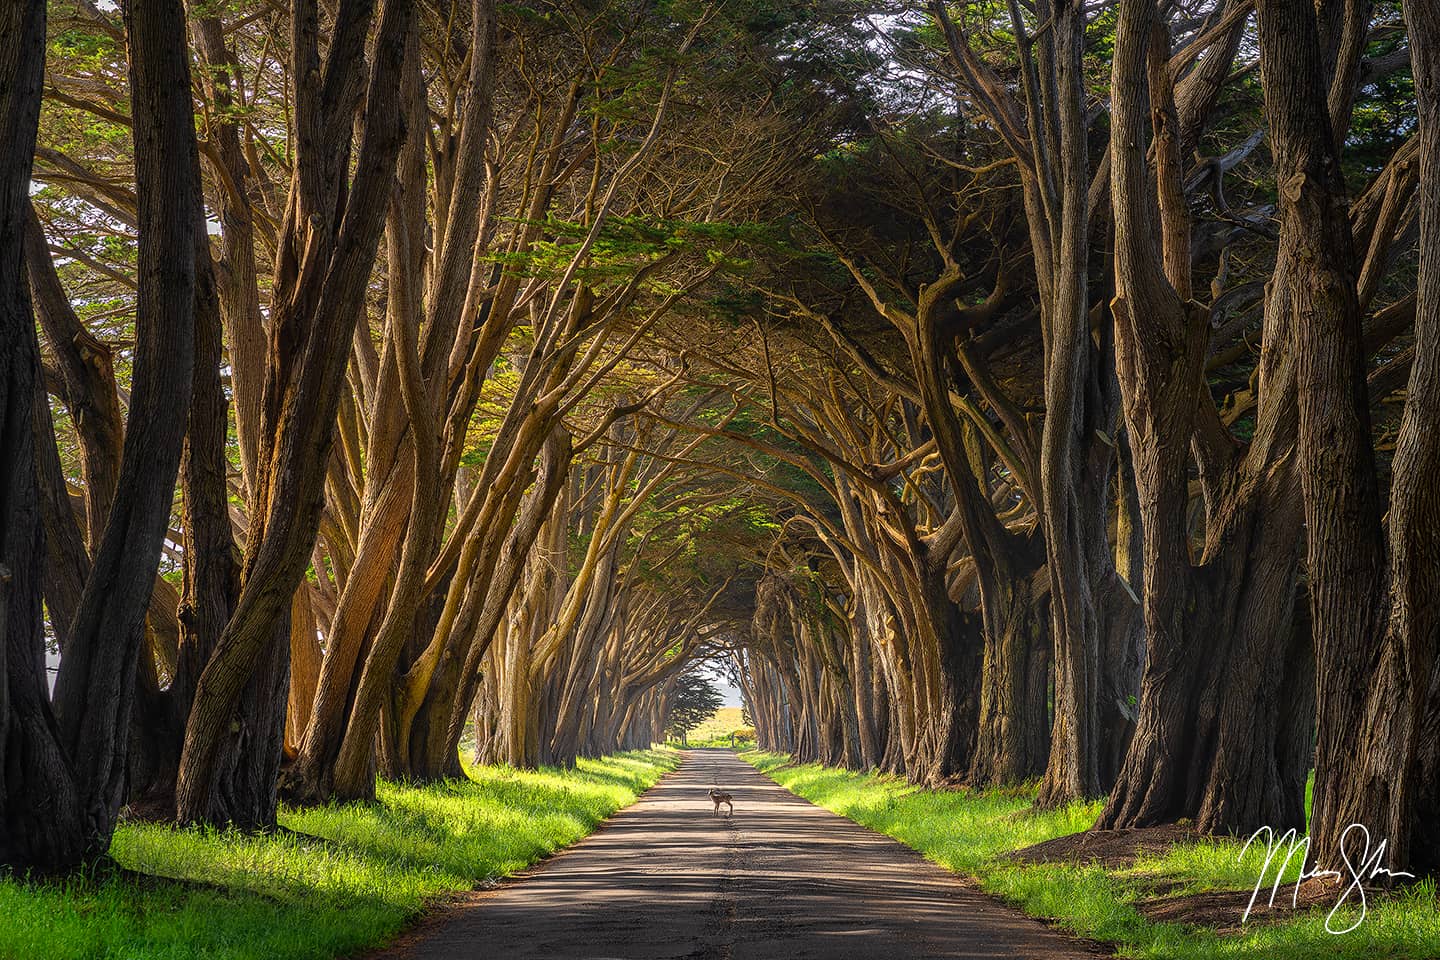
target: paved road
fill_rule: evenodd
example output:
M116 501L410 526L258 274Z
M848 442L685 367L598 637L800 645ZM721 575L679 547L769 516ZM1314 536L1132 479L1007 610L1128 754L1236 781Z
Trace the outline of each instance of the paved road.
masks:
M750 960L958 958L1028 960L1077 960L1097 956L1092 949L965 887L958 879L900 844L793 796L726 750L692 750L682 766L592 836L474 903L432 920L383 956L419 960L671 958ZM706 792L714 783L735 794L735 817L714 818Z

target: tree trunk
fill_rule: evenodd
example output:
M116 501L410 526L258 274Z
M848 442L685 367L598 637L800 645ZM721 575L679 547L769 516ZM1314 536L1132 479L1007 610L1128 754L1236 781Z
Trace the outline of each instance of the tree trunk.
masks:
M937 785L968 774L975 753L975 740L979 719L980 681L984 643L982 626L977 618L959 608L946 594L943 573L926 578L915 598L923 604L927 630L933 630L938 649L935 710L927 720L933 751L925 760L924 782ZM919 771L911 771L912 778Z
M46 43L46 4L40 0L0 7L0 452L0 599L0 666L4 667L4 684L0 688L0 864L15 870L63 871L79 863L91 841L83 816L79 790L60 744L60 734L50 709L45 664L41 569L34 561L44 547L36 479L32 404L43 399L34 318L25 280L23 240L43 78Z
M386 0L381 13L368 91L357 80L370 27L370 10L341 7L323 65L318 54L319 23L316 8L298 0L293 18L292 54L298 76L320 76L319 88L297 90L297 143L296 172L279 259L270 324L270 358L265 389L262 467L250 498L250 525L242 587L232 616L200 678L188 722L177 791L177 817L181 822L246 823L273 817L275 781L251 807L231 807L231 798L255 797L254 790L228 790L232 770L256 785L279 762L288 674L289 610L318 529L321 497L348 350L373 264L397 157L405 132L397 101L405 44L413 20L411 4ZM352 181L348 176L353 116L361 94L365 95L363 130ZM258 751L244 760L229 761L233 750ZM231 738L236 726L252 735Z
M166 819L173 811L185 719L190 709L198 677L230 615L238 583L228 499L228 404L221 379L223 352L221 322L201 207L196 206L196 221L195 350L188 428L181 465L184 595L176 616L181 630L170 687L162 692L149 676L154 670L144 669L138 694L139 708L132 724L132 752L128 790L132 803L147 814Z
M265 330L261 314L254 246L254 223L249 191L255 178L245 158L232 86L240 68L225 44L225 30L218 16L196 16L193 26L196 47L205 67L200 76L212 108L208 115L208 138L215 147L224 185L217 191L215 207L220 226L219 261L216 273L216 290L225 332L243 484L246 492L255 484L260 444L261 408L265 371ZM214 9L190 0L192 14Z
M303 584L292 599L290 650L291 675L287 699L285 754L287 758L293 758L298 750L299 741L307 726L319 679L323 653L317 633L317 625L307 588Z
M1440 190L1437 184L1440 132L1439 8L1432 2L1405 3L1419 113L1419 277L1416 299L1415 355L1392 465L1388 522L1382 526L1379 481L1374 462L1365 374L1365 346L1356 286L1356 265L1335 136L1348 125L1348 116L1326 115L1326 45L1313 8L1299 3L1265 2L1259 5L1262 76L1281 192L1281 264L1293 277L1296 349L1299 356L1299 459L1304 494L1319 700L1312 835L1319 864L1336 867L1360 852L1343 837L1350 824L1362 824L1375 842L1388 842L1386 868L1419 872L1440 868L1440 794L1435 786L1440 677L1434 597L1440 583L1436 530L1440 528L1440 491L1435 482L1440 456L1434 425L1440 410ZM1345 71L1339 70L1331 86L1331 105Z
M44 604L58 648L63 652L67 644L69 627L73 621L90 567L90 560L81 525L83 518L73 503L56 445L56 438L48 395L38 378L32 409L37 477L44 533L45 559L43 580Z
M1052 637L1044 602L1036 594L1037 564L1021 561L1011 564L996 623L987 624L981 683L978 733L975 758L970 771L970 781L977 786L1018 784L1035 778L1044 771L1050 746L1050 723L1048 711L1048 653Z
M32 207L25 223L25 253L28 277L35 310L62 377L64 400L80 442L79 449L83 491L85 544L89 551L95 551L115 496L124 438L123 422L110 349L87 331L77 316L55 268L45 235Z
M6 627L9 708L6 712L3 860L13 866L55 871L106 853L123 796L130 721L145 612L149 603L182 448L193 358L195 262L200 192L182 11L175 2L134 3L125 8L135 146L139 243L135 365L129 420L115 493L69 633L55 692L53 719L47 699L36 584L30 573L11 574ZM33 436L30 426L36 364L34 330L20 275L21 233L28 206L29 154L33 149L44 16L37 6L10 5L0 26L1 49L16 56L4 65L6 102L0 104L8 145L26 155L6 158L0 251L6 294L7 391L3 449L18 452L5 483L5 566L21 562L13 548L24 546L38 552Z
M1228 468L1223 501L1215 505L1199 565L1192 564L1187 523L1189 447L1197 432L1197 398L1210 403L1201 391L1207 326L1205 315L1187 303L1190 272L1187 215L1179 197L1178 139L1167 77L1168 39L1146 0L1123 0L1120 12L1114 60L1112 158L1115 223L1117 364L1141 510L1145 576L1143 600L1148 652L1137 727L1117 783L1096 826L1103 828L1146 826L1190 817L1200 831L1246 833L1260 826L1303 826L1303 782L1289 781L1292 746L1278 741L1294 732L1282 726L1282 702L1307 695L1304 677L1286 673L1304 660L1291 652L1298 520L1288 442L1293 422L1293 371L1288 350L1283 287L1274 291L1267 306L1261 366L1265 387L1250 448ZM1145 149L1147 113L1155 122L1156 179L1150 178ZM1159 198L1148 192L1157 181Z

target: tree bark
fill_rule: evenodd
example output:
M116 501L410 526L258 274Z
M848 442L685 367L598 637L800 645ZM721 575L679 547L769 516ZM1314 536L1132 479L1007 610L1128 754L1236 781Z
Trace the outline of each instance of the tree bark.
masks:
M45 701L43 655L38 647L16 650L22 688L11 701L24 712L12 729L29 740L14 759L33 783L7 785L7 819L23 819L22 795L49 806L52 825L36 829L33 837L7 838L7 859L16 865L57 871L106 852L123 796L129 728L146 608L149 604L183 444L193 360L195 260L200 190L183 19L178 3L161 0L127 4L125 17L135 149L139 241L135 368L121 465L112 502L72 624L56 684L54 720ZM5 105L17 146L33 142L33 126L27 134L29 105L19 101ZM24 210L8 181L4 222L18 243ZM16 67L16 94L28 93L32 66L21 60ZM10 10L28 27L43 25L43 15L11 6ZM28 587L20 596L18 622L32 624ZM34 343L32 327L13 338L20 350ZM20 448L25 471L33 471L33 448ZM6 168L26 174L18 188L22 197L28 184L28 164ZM21 48L44 42L12 35ZM23 320L19 310L7 313L7 319ZM29 419L29 404L18 408Z
M146 611L169 518L189 410L195 344L196 252L201 246L202 203L183 13L178 2L134 2L125 8L135 146L139 240L136 361L119 475L104 531L100 538L56 681L55 704L68 753L80 777L93 777L89 801L96 835L108 838L121 802L127 773L126 748Z
M197 52L204 66L201 80L211 104L208 134L218 156L216 171L220 185L216 193L215 209L221 226L215 284L227 344L242 478L247 491L255 484L260 445L261 409L265 371L265 329L261 314L255 252L255 227L250 190L256 178L246 159L236 115L236 89L239 73L235 56L226 48L224 26L218 16L200 15L193 24ZM210 8L190 0L191 13L202 13Z
M389 0L383 4L367 90L362 88L365 41L371 22L371 5L363 0L341 4L323 64L318 53L319 15L314 3L297 0L292 13L292 52L297 80L295 174L277 273L270 324L259 482L250 497L250 526L241 588L230 620L200 678L188 722L177 790L177 817L180 821L263 826L273 824L275 796L274 772L280 760L288 673L289 609L318 530L321 496L348 349L374 259L405 126L397 102L405 45L414 14L410 4ZM352 119L362 91L365 95L363 127L353 180L348 176ZM244 769L255 789L234 793L225 789L226 771ZM242 759L226 764L227 749Z
M172 812L185 726L198 677L230 615L237 586L236 557L229 510L228 462L229 406L220 375L224 362L221 318L202 206L198 202L194 211L196 222L194 321L195 358L187 432L181 464L184 591L177 615L180 630L176 660L168 688L162 691L143 681L137 694L140 704L133 726L133 751L128 788L133 803L164 818Z
M1197 396L1210 403L1202 391L1207 324L1205 314L1189 301L1188 215L1178 197L1178 133L1164 63L1170 45L1151 5L1141 0L1125 0L1119 10L1113 80L1112 180L1115 218L1117 362L1144 534L1144 612L1148 651L1138 722L1120 777L1096 826L1106 828L1152 825L1190 817L1201 831L1246 833L1264 824L1279 828L1303 825L1303 779L1294 779L1293 730L1281 721L1286 698L1305 699L1307 687L1293 623L1298 517L1290 455L1294 375L1287 331L1284 286L1275 289L1267 306L1261 377L1265 387L1250 448L1225 466L1224 497L1213 510L1198 565L1192 561L1187 523L1189 447L1197 432ZM1146 113L1155 121L1155 179L1151 178L1146 157Z
M1364 825L1375 842L1388 842L1386 868L1422 872L1440 868L1440 833L1434 826L1440 807L1435 780L1440 707L1437 703L1437 624L1433 599L1440 582L1436 530L1440 528L1440 493L1435 482L1440 453L1433 425L1440 412L1440 271L1436 253L1440 238L1440 91L1440 36L1435 3L1411 0L1405 4L1419 116L1419 276L1416 299L1416 352L1391 469L1388 521L1382 525L1380 486L1372 449L1365 365L1366 350L1356 288L1357 271L1335 135L1348 126L1348 117L1326 115L1325 72L1328 45L1324 28L1309 5L1285 2L1260 3L1261 67L1281 190L1281 247L1294 284L1295 339L1299 356L1299 457L1305 506L1319 701L1312 836L1317 861L1326 867L1357 856L1353 839L1344 851L1344 832L1353 822Z
M1023 557L1024 552L1039 552L1040 544L1024 544L1014 562L1006 564L1007 576L996 624L988 625L982 670L976 753L969 775L974 786L1019 784L1040 776L1046 769L1051 727L1048 708L1051 631L1048 613L1049 603L1036 593L1043 569L1039 556Z
M116 387L110 349L89 333L76 315L54 266L45 236L32 205L25 226L25 255L32 299L39 320L63 380L65 402L79 438L87 550L95 551L115 496L124 437L123 421Z
M79 789L62 748L60 732L51 711L45 665L41 570L34 560L44 546L36 479L32 405L42 396L35 323L24 272L24 234L43 80L47 5L41 0L0 6L0 452L0 642L5 682L0 691L0 863L14 870L62 871L76 865L91 845Z

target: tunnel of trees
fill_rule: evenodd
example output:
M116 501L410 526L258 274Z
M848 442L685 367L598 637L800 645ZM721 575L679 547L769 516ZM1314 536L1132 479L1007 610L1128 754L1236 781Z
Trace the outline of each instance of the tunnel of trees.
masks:
M461 739L479 762L558 764L664 739L706 664L740 688L762 748L936 786L1037 783L1042 807L1107 796L1099 829L1188 822L1210 834L1305 825L1305 786L1313 770L1315 851L1332 862L1352 821L1388 839L1395 869L1440 869L1440 65L1440 3L1304 0L1010 0L1006 3L832 0L264 0L6 0L0 11L0 865L55 874L104 857L119 815L267 830L278 806L373 798L377 777L423 781L462 776Z

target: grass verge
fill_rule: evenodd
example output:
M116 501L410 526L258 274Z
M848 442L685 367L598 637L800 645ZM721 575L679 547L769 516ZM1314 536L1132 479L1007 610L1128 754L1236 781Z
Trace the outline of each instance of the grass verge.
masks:
M1004 857L1009 852L1088 828L1099 813L1100 803L1081 803L1056 811L1032 812L1033 790L980 793L923 790L896 778L809 765L791 765L784 755L748 752L740 754L759 770L799 796L908 845L943 867L976 878L984 890L1077 934L1115 944L1119 956L1171 960L1251 958L1258 960L1401 960L1432 960L1440 956L1440 909L1433 880L1417 884L1395 897L1370 902L1364 921L1352 932L1334 936L1325 929L1326 908L1271 924L1251 924L1232 934L1187 924L1151 922L1135 905L1161 888L1168 895L1253 888L1261 870L1263 851L1253 850L1241 859L1239 841L1211 840L1175 846L1163 856L1143 857L1125 869L1107 869L1095 864L1018 864ZM1342 930L1358 918L1358 910L1346 907L1336 914L1333 926Z
M133 823L118 828L111 854L128 873L102 880L75 879L62 883L32 884L0 878L0 957L66 960L179 960L185 958L244 960L326 960L378 945L399 931L436 898L499 879L584 836L679 763L674 752L653 749L580 762L575 770L519 771L502 767L472 768L471 780L419 787L381 782L376 803L282 811L279 820L290 831L264 836Z

